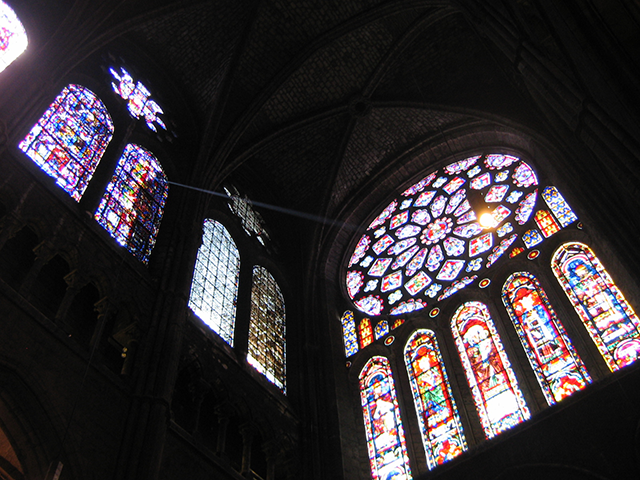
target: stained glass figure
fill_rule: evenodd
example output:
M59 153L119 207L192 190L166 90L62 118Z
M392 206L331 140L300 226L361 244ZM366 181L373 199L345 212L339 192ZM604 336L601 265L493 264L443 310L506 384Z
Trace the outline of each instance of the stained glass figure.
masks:
M542 196L554 215L558 220L563 228L575 221L577 217L555 186L549 186L542 191Z
M0 73L25 51L28 45L28 39L25 29L13 10L5 2L0 0Z
M424 264L426 257L427 252L428 248L422 248L413 258L409 263L405 271L406 275L410 277L414 275L417 270L421 269Z
M393 238L389 235L384 235L379 241L375 243L373 247L373 251L378 255L379 255L386 250L389 246L395 242Z
M261 266L253 266L250 321L249 327L247 361L251 365L284 393L286 393L286 329L285 302L279 286L272 274L265 268Z
M140 81L135 82L131 75L121 66L119 73L114 67L109 69L110 73L117 82L112 82L112 88L121 98L128 101L127 105L130 115L134 118L144 118L146 124L152 131L157 132L156 124L166 131L166 125L159 115L165 114L159 104L150 98L151 93Z
M452 319L451 326L455 341L486 437L491 438L529 418L530 414L488 309L482 302L467 302L459 307Z
M359 381L361 400L371 471L372 480L408 480L412 479L407 450L405 436L402 424L391 367L387 358L376 356L369 360L359 375Z
M221 223L211 219L204 219L202 243L197 253L188 306L213 330L230 345L233 346L239 276L240 270L240 257L238 249L233 239L227 230Z
M426 329L418 330L409 338L404 351L405 363L410 381L411 388L418 419L427 461L428 468L432 469L455 457L467 449L467 445L458 411L452 394L447 375L434 332Z
M546 239L547 238L560 230L560 226L556 222L549 212L545 210L540 210L535 213L534 219L540 230Z
M381 320L376 324L374 333L375 335L375 339L377 340L383 337L389 333L389 325L387 320Z
M551 405L580 390L590 383L591 379L582 361L578 355L538 281L533 275L525 272L511 274L502 288L502 300L514 325L527 356L547 401Z
M94 216L95 220L121 245L142 262L147 263L159 229L168 192L168 182L160 164L150 152L135 144L128 144L125 148L110 182L107 187Z
M417 199L414 205L414 206L419 207L424 207L428 205L431 201L437 192L435 191L428 191L423 193L417 198Z
M640 320L599 260L588 246L578 242L564 244L558 248L553 256L551 265L555 275L612 372L636 361L640 356Z
M500 170L509 166L515 162L516 162L520 159L514 156L497 154L487 155L485 162L486 167L492 170L498 169Z
M493 245L493 234L490 232L482 235L471 240L469 244L469 255L472 257L484 252L491 248Z
M61 92L18 147L48 175L54 178L59 186L76 201L80 200L98 164L112 137L114 129L112 120L106 108L99 98L89 90L79 85L68 85Z
M345 348L345 356L348 357L358 352L359 348L358 345L358 341L355 324L354 316L352 311L345 311L341 319L343 337Z

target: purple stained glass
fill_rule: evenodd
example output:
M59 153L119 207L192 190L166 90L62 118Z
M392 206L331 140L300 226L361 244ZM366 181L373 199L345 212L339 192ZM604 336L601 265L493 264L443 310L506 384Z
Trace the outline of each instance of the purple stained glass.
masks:
M485 198L485 202L492 203L499 202L503 199L507 192L510 186L504 185L493 185L486 194Z
M538 184L537 178L532 168L525 162L521 162L514 171L513 175L514 183L518 186L522 188L533 186Z
M462 224L469 223L467 222L478 220L474 211L470 211L463 215L458 218L457 221L458 224Z
M406 211L406 210L394 216L391 220L389 225L390 229L394 229L402 225L408 221L409 217L409 211Z
M445 184L447 182L448 178L449 177L444 176L443 177L439 177L433 184L433 188L438 188Z
M436 197L432 204L430 208L433 218L437 218L443 213L447 200L446 196L441 195Z
M508 203L515 204L520 198L523 194L523 192L521 191L512 191L508 196L506 200Z
M493 234L490 232L482 235L471 240L469 244L469 256L473 257L490 249L493 245Z
M475 281L479 277L476 275L468 277L464 277L458 281L454 282L448 287L444 290L442 294L438 297L438 301L441 301L451 296L464 288Z
M500 258L503 254L513 243L517 238L517 234L514 234L509 237L501 241L498 246L495 247L492 252L487 258L486 268L488 268Z
M504 171L497 172L494 176L494 182L498 183L501 182L505 181L509 176L509 170L502 170Z
M406 301L391 309L391 315L399 315L409 313L423 309L427 305L420 299L413 299L413 298Z
M472 224L463 225L455 228L453 231L454 234L464 238L469 238L482 232L483 228L477 223L470 223Z
M57 97L23 141L19 143L19 148L47 174L55 179L57 184L76 201L80 200L98 164L112 137L114 129L112 120L106 108L99 98L89 90L79 85L68 85Z
M368 270L368 275L372 276L381 277L385 272L389 266L392 262L392 258L385 257L376 259L373 265L369 271Z
M515 219L521 226L528 221L535 206L536 201L537 197L537 189L527 195L520 203L516 211L515 215Z
M496 207L492 214L494 220L494 224L497 225L505 219L511 214L511 210L506 207L502 205L498 205L500 206Z
M491 175L488 171L484 173L471 181L470 187L475 190L480 190L486 187L491 184Z
M385 236L381 238L378 242L375 243L373 247L373 251L378 255L379 255L383 252L391 245L396 241L389 235L385 235Z
M121 67L119 72L113 68L110 68L110 72L117 82L112 83L113 90L123 99L128 101L127 106L129 112L133 118L144 118L146 124L152 131L157 132L156 124L166 131L166 125L158 115L165 114L159 104L150 98L151 93L140 81L135 82L131 75L123 68Z
M442 268L439 272L436 279L442 281L452 281L456 279L458 275L465 265L465 260L447 260L444 264Z
M354 302L355 306L361 311L369 315L376 316L380 314L383 308L383 300L379 296L375 295L370 295Z
M429 255L427 259L427 266L430 271L434 271L439 268L441 263L444 259L444 255L441 247L439 244L432 247L430 251Z
M350 259L349 263L349 267L357 263L363 258L371 243L371 238L366 234L361 237Z
M389 291L394 290L402 286L402 279L403 281L402 273L399 271L390 274L386 276L382 279L381 291L384 293Z
M360 291L363 285L364 281L364 277L362 273L358 271L349 271L347 274L347 289L349 296L353 299Z
M416 253L420 248L419 246L415 245L397 257L391 267L393 271L404 266Z
M401 194L404 196L412 196L421 191L425 188L436 178L437 172L434 172L422 180L406 190Z
M453 179L445 186L442 189L450 195L452 195L457 190L467 181L460 177L456 177Z
M0 73L25 51L28 45L28 40L25 29L13 10L5 2L0 0Z
M452 220L446 216L435 220L424 229L420 239L424 245L430 245L436 243L445 238L447 234L451 232L452 226Z
M465 241L458 239L454 237L447 237L442 243L446 253L449 256L457 257L464 253L465 248L466 244Z
M403 239L414 236L421 232L422 229L420 227L413 225L406 225L396 231L396 235L398 239Z
M416 200L413 206L419 207L423 207L428 205L436 194L438 192L434 191L429 191L422 193Z
M469 201L465 199L460 205L454 212L454 216L459 217L466 212L468 212L471 208ZM469 215L473 214L475 218L475 214L472 210L469 214ZM458 221L459 223L463 223L459 220Z
M485 166L491 170L498 169L502 169L507 167L520 159L509 155L495 154L493 155L487 155L485 162Z
M467 170L472 166L476 164L480 156L475 156L450 164L444 168L445 172L451 175L455 175Z
M408 281L405 284L405 288L413 297L422 290L432 282L432 279L425 273L421 271Z
M455 210L466 197L466 189L457 191L454 196L450 200L446 208L445 213L450 214Z
M431 218L427 210L426 209L422 209L420 210L416 210L412 215L412 219L411 217L412 222L413 222L419 225L425 225L430 222Z
M414 276L415 272L422 268L423 265L426 258L427 253L428 249L423 247L415 256L408 265L405 272L407 276Z
M391 255L397 255L403 252L408 248L412 246L417 242L417 238L408 238L397 243L390 248L387 253Z
M168 192L168 184L167 179L157 159L148 151L137 145L128 144L125 148L111 181L107 187L94 216L95 220L119 243L140 261L147 263L159 229Z

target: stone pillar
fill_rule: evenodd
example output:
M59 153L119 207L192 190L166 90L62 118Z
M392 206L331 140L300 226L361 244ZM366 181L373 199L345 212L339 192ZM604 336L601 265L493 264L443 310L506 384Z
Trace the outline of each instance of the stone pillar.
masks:
M243 451L241 471L241 475L248 479L252 479L251 466L251 462L252 446L255 428L252 424L246 423L240 427L240 432L242 436L243 440Z

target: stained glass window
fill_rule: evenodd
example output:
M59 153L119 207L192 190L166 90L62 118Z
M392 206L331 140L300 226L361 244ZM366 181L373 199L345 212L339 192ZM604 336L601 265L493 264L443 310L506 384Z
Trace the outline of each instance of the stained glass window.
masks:
M536 223L545 237L549 237L560 230L560 227L552 216L548 211L544 210L539 210L536 214L534 218Z
M550 186L543 190L542 195L543 198L555 216L563 227L565 227L575 221L577 217L565 200L556 187Z
M104 152L112 137L114 129L112 120L106 108L99 98L89 90L79 85L67 85L20 144L19 148L46 173L55 179L57 184L75 200L80 200Z
M373 332L371 322L369 318L363 318L360 322L359 326L360 342L361 348L364 348L373 342Z
M193 276L189 301L189 307L210 327L230 345L233 346L238 286L240 267L240 256L236 245L228 231L221 223L211 219L204 219L202 243L198 251Z
M587 245L577 242L565 244L558 248L553 256L551 265L554 273L610 369L614 371L634 362L640 355L640 322L636 314L592 250Z
M486 437L491 438L499 433L516 425L529 418L530 413L520 389L488 309L482 302L467 302L459 307L452 318L451 327L456 344Z
M455 457L467 448L462 426L449 384L442 357L433 331L424 329L415 332L410 338L406 345L404 353L405 361L418 418L429 470Z
M247 359L250 364L284 392L286 391L286 370L285 357L286 353L285 326L285 308L284 299L276 281L269 271L261 266L254 266L251 299L251 308Z
M375 339L377 340L388 334L390 330L389 325L387 320L382 320L376 324L374 333L375 335Z
M412 478L410 469L405 437L397 399L395 387L390 364L386 358L379 356L375 356L369 360L360 373L359 380L361 400L372 478L374 480L408 480Z
M166 125L159 116L164 113L161 107L155 101L150 98L151 92L139 81L134 81L131 75L125 69L121 67L119 72L113 68L109 70L113 77L118 82L112 82L112 88L122 99L127 100L127 107L130 114L133 118L144 118L146 124L152 131L157 132L156 124L166 131Z
M25 29L15 13L4 1L0 0L0 73L27 49L28 41Z
M125 148L110 182L107 187L94 216L97 222L104 227L117 242L128 249L130 253L142 262L147 263L159 229L168 192L168 182L160 164L150 152L135 144L128 144Z
M345 348L345 355L348 357L358 352L358 341L353 313L352 311L345 311L343 315L341 320L342 326L343 337Z
M270 237L264 225L264 221L259 213L255 211L250 201L245 195L243 198L234 186L224 187L225 193L229 196L230 200L228 205L231 211L241 220L243 229L250 236L254 236L265 247L270 239Z
M550 405L585 387L591 380L582 361L575 350L562 325L549 302L545 293L534 276L525 272L511 274L502 288L502 300L509 314L547 401Z

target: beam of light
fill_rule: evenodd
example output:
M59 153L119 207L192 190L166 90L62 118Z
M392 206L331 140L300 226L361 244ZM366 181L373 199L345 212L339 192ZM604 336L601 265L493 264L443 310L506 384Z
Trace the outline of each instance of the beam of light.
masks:
M271 210L285 214L308 220L328 225L340 227L345 227L351 230L356 230L358 227L342 221L329 219L321 216L269 204L251 200L250 203L255 206ZM228 199L238 198L239 200L246 201L246 200L240 197L236 197L230 196L225 193L217 192L212 190L204 189L174 182L168 181L169 184L188 189Z

